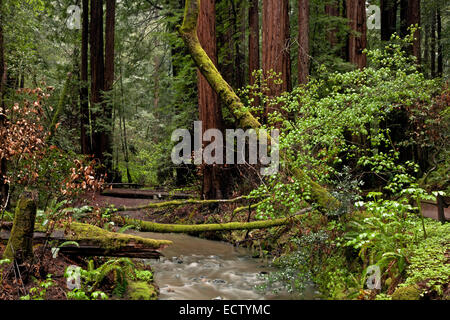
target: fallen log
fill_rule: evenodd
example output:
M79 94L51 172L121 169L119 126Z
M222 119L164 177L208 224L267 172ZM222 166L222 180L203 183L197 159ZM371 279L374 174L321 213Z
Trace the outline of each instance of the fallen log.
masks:
M55 230L50 235L41 231L34 232L33 237L33 244L39 243L52 242L52 246L59 247L59 252L71 255L86 256L107 256L120 257L143 258L157 258L162 255L160 251L173 242L166 240L159 240L149 239L133 235L110 232L95 226L73 222L64 230ZM0 240L4 241L9 239L11 232L7 230L0 230ZM59 245L69 241L74 241L78 243L78 246L72 244L61 246Z
M123 187L136 188L141 188L145 186L143 184L133 183L106 183L105 186L107 189L108 187L115 188Z
M186 199L194 197L192 194L184 193L175 193L159 191L145 190L118 189L105 189L100 195L114 197L128 198L151 199L157 200L163 198L182 199Z
M164 224L129 218L125 218L125 223L137 227L142 231L162 233L196 233L212 231L248 230L257 229L262 229L285 225L304 219L307 216L301 215L312 210L312 208L306 208L297 213L296 215L284 218L249 222L232 222L220 224L206 224L192 225Z
M213 204L232 203L240 201L250 199L246 196L236 197L238 198L228 199L214 199L208 200L192 199L178 200L174 200L163 202L150 202L150 203L138 206L134 206L130 207L126 206L122 206L117 208L116 207L117 211L137 211L146 209L157 208L161 208L175 206L181 206L189 204L199 204L204 205L209 204Z

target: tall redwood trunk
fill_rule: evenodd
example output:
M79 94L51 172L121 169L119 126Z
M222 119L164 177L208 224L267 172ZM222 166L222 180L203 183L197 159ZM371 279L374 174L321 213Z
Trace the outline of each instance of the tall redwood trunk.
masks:
M418 25L420 28L420 0L408 0L407 11L407 26L409 27L413 25ZM421 54L420 43L420 30L416 30L414 34L414 40L411 49L411 54L415 56L417 58L417 62L420 63Z
M222 114L217 95L202 74L198 70L198 89L199 117L203 124L202 133L209 129L222 129ZM217 52L216 41L215 18L215 0L202 0L198 20L198 38L203 48L215 65L217 65ZM203 178L202 197L206 199L218 198L223 198L221 182L219 175L219 170L218 166L203 164Z
M352 32L349 36L348 45L348 60L359 68L363 68L366 66L367 60L366 56L363 52L367 45L366 29L367 31L366 17L365 0L347 0L346 7L347 14Z
M443 72L443 54L442 33L442 25L441 12L439 8L438 8L436 13L437 27L437 43L438 49L437 62L438 60L437 67L437 75L442 78Z
M81 74L80 78L81 82L80 89L80 134L81 154L92 154L92 149L90 141L90 135L86 132L89 125L89 113L88 80L88 50L89 28L89 0L82 0L82 30L81 53L81 68L80 72Z
M340 15L339 9L339 5L338 1L335 0L334 3L325 5L325 12L328 16L339 17ZM337 44L337 37L336 32L337 34L337 28L335 28L327 32L327 38L332 48L336 46Z
M408 0L400 0L400 35L401 37L405 37L408 33L407 28L408 28L407 19L408 4Z
M430 52L430 62L431 76L432 78L436 77L436 15L434 11L433 11L431 27L431 31Z
M397 17L397 7L398 5L397 0L380 0L381 18L381 40L385 41L389 41L392 35L396 31Z
M104 87L104 91L107 92L112 90L114 81L115 49L115 12L116 0L106 0L106 15L105 38L105 61L104 80L105 82ZM113 151L111 142L112 130L112 102L110 103L104 103L103 108L103 117L109 125L102 130L101 143L104 154L103 163L105 166L108 173L112 173L112 157ZM114 177L109 177L110 179Z
M254 85L256 80L253 74L254 71L260 69L260 40L259 9L259 0L250 0L248 16L249 30L248 48L249 74L249 84ZM257 106L260 104L260 100L258 96L254 96L253 106Z
M5 125L6 118L5 111L4 97L7 75L6 77L7 70L5 60L4 51L5 53L4 47L3 24L4 19L3 14L3 2L4 1L0 0L0 77L0 131ZM0 210L7 205L8 185L6 181L7 167L7 162L5 158L0 158ZM3 144L3 134L0 138L0 143Z
M106 0L106 17L105 40L105 91L108 91L112 89L114 81L114 75L115 41L115 12L116 0Z
M298 84L305 84L308 82L309 72L309 0L298 0L298 23L299 27L298 38L299 49L298 56Z
M100 120L103 116L101 103L103 102L101 91L104 91L104 71L103 32L103 1L91 0L90 21L90 51L91 73L91 106L97 110L91 114L91 118L93 126L93 135L92 139L93 145L93 151L95 158L99 160L102 165L104 162L104 155L105 147L102 143L102 135L104 130L104 126L99 124Z
M262 38L263 49L262 54L262 65L265 76L272 70L277 73L281 73L282 84L277 84L272 81L268 82L269 90L268 95L273 97L278 96L283 92L291 90L291 66L289 48L289 11L289 0L263 0L263 16L262 27L263 31ZM265 112L267 114L281 108L278 106L267 106Z
M249 82L251 86L255 83L255 79L253 76L253 71L260 69L260 47L259 38L260 34L259 27L259 0L250 0L249 11L249 50Z

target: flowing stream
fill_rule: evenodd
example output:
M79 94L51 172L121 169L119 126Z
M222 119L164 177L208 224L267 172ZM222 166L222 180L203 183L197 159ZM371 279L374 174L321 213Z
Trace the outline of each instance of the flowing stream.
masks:
M314 299L314 294L312 289L300 297L288 293L282 290L277 293L271 291L265 292L254 288L265 282L263 275L273 270L265 260L252 258L251 250L236 247L228 243L203 239L182 234L164 234L144 232L132 232L140 236L156 239L166 239L174 242L161 252L165 255L159 259L146 259L146 263L151 265L153 269L156 283L160 289L160 300L200 300L221 299L250 300L271 299Z

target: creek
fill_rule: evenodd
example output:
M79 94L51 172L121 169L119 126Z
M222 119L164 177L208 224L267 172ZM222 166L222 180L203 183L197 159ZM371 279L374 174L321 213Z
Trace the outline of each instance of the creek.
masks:
M310 299L314 299L314 289L310 289L302 296L290 294L280 287L278 292L274 294L273 290L262 291L255 288L265 282L264 275L275 270L267 261L259 258L252 258L252 253L249 249L236 247L228 243L198 238L183 234L164 234L145 232L132 232L143 237L172 240L173 244L162 250L164 256L159 259L148 259L144 261L151 266L154 272L155 283L160 287L160 300L208 300L212 299L243 300Z

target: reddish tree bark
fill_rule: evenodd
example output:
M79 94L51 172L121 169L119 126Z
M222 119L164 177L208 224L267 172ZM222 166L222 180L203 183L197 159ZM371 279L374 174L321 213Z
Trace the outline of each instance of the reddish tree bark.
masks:
M263 0L263 28L262 41L263 47L262 56L262 64L264 73L267 77L268 72L272 70L277 73L281 73L282 84L276 84L270 80L268 84L270 91L268 95L273 97L278 96L283 92L291 90L291 66L289 48L289 11L289 0ZM267 106L265 110L266 114L280 108Z
M3 24L3 5L2 0L0 0L0 76L1 74L0 81L0 128L4 127L6 118L5 112L4 95L6 84L6 73L7 71L4 54L4 47ZM6 203L8 192L8 185L5 180L7 172L7 162L5 158L0 158L0 209L7 204ZM0 143L3 143L3 136L0 136Z
M209 129L222 129L222 114L217 95L199 70L198 73L198 89L199 117L203 124L202 133ZM203 48L215 65L217 65L217 51L216 40L215 17L215 0L201 0L200 13L198 19L198 27L197 31L199 40ZM202 164L203 177L202 196L204 199L223 198L222 187L220 181L220 170L218 166Z
M87 128L89 124L89 113L88 80L88 50L89 28L89 0L82 0L82 29L81 52L81 60L80 81L81 79L80 92L80 138L81 150L82 154L91 154L92 152L89 135L87 132Z
M437 62L438 60L437 67L437 75L442 78L443 72L443 54L442 33L442 25L441 12L439 8L438 8L436 13L437 27L437 37L438 51Z
M94 156L100 163L104 164L104 156L105 146L101 143L104 126L97 124L101 121L97 120L103 116L101 109L101 105L103 101L101 92L104 91L104 69L103 22L103 1L91 0L90 13L90 55L91 77L91 106L97 109L97 111L91 113L91 120L93 128L92 140L92 144Z
M407 7L407 26L409 27L413 25L416 25L420 26L420 0L408 0ZM411 49L411 54L413 55L417 58L417 62L420 63L421 54L420 43L420 32L421 31L417 30L414 34L414 38L413 43Z
M106 14L105 37L105 61L104 80L105 82L104 87L104 91L107 92L112 90L115 76L114 70L115 60L115 12L116 0L106 0ZM112 153L113 153L111 141L112 129L111 131L112 121L112 103L103 103L103 116L109 126L105 127L101 135L101 143L104 154L103 163L105 166L108 173L112 173Z
M249 11L249 73L249 82L251 86L255 83L255 79L253 76L253 71L260 69L260 57L259 38L260 34L259 27L259 0L250 0Z
M305 84L308 82L309 72L309 0L299 0L298 3L299 8L298 17L298 23L299 27L298 38L299 49L298 56L298 84Z
M397 0L380 0L381 20L381 40L385 41L389 41L391 36L396 31L397 17L397 7L398 5Z
M253 76L254 71L260 69L260 39L259 10L259 0L250 0L248 15L249 31L248 47L249 70L248 68L249 76L249 84L254 86L256 79L254 75ZM259 98L256 94L253 98L253 105L257 106L261 103Z
M106 0L106 17L105 40L105 91L108 91L112 89L114 81L114 74L115 42L115 12L116 0Z
M436 15L434 11L432 16L431 31L430 52L430 62L431 76L433 79L436 75L436 21Z
M367 44L367 39L366 34L367 30L366 17L365 0L347 0L346 6L347 16L352 32L349 36L348 45L348 60L359 68L363 68L367 65L367 60L366 56L362 51L366 48Z

